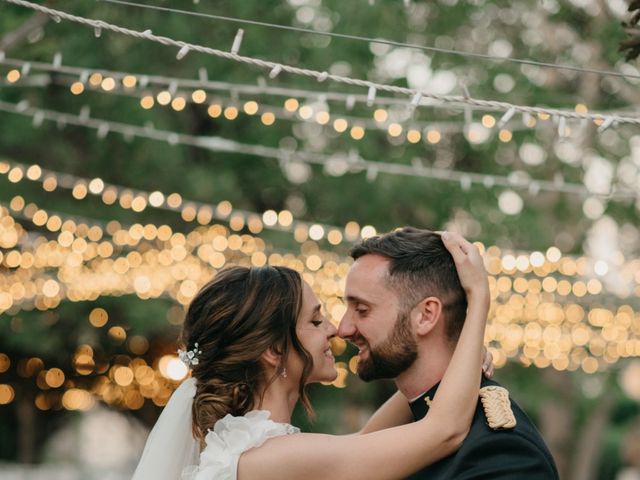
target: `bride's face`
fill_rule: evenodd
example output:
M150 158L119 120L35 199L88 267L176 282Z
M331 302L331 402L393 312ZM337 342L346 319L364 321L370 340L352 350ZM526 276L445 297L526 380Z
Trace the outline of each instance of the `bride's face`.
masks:
M330 339L337 335L337 330L331 322L327 320L321 310L321 305L309 285L303 281L303 299L301 312L296 325L296 334L301 343L313 358L313 369L307 381L309 383L333 381L337 376L334 357L331 350ZM300 375L302 368L302 359L296 358L296 364L301 363L295 370L300 369Z

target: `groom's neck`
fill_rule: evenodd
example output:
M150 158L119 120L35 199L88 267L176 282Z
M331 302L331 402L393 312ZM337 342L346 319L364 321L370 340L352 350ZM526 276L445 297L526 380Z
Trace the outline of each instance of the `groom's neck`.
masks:
M395 379L396 386L403 394L410 401L420 396L441 381L453 355L453 350L452 346L446 343L439 342L429 345L422 345L418 352L418 357L411 367L397 377Z

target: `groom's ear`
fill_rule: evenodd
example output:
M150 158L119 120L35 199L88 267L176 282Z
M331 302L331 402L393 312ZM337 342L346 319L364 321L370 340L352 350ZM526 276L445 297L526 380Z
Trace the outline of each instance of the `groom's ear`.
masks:
M431 332L436 326L440 320L442 315L443 305L440 299L436 297L426 297L418 303L411 313L411 318L417 335L425 335Z

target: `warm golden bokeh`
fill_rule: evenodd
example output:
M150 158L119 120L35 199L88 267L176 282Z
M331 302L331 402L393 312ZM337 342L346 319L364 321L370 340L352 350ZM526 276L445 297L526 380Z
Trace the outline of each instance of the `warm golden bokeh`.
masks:
M181 307L166 318L170 324L181 325L183 308L219 269L230 263L251 266L284 265L301 272L324 304L329 320L336 325L346 310L340 298L349 264L344 256L323 250L323 245L338 245L377 234L374 226L348 222L344 228L298 222L289 210L269 210L261 214L236 212L226 200L213 205L198 205L178 195L159 192L139 193L106 185L101 179L77 181L71 189L72 197L84 201L91 195L134 212L165 204L178 212L185 221L198 223L186 233L176 232L168 225L138 224L126 226L112 220L102 227L55 215L18 195L0 210L0 244L5 250L0 260L8 270L1 278L0 311L15 309L30 301L41 311L54 309L63 301L88 301L107 295L136 295L142 299L168 296ZM554 245L544 251L514 252L483 245L493 301L485 339L498 369L510 360L537 367L595 373L624 358L640 355L640 315L621 296L615 308L600 297L611 294L604 279L612 266L583 257L566 256ZM149 340L139 335L129 336L122 326L112 325L104 333L135 356L126 364L110 365L96 358L90 346L80 346L71 359L76 375L96 381L90 389L70 383L60 368L46 366L36 357L18 363L20 375L34 378L42 392L54 392L65 384L66 391L56 395L40 394L34 399L38 409L88 409L94 395L109 403L133 409L141 408L146 399L164 406L176 382L186 374L172 356L152 367L138 357L148 353ZM257 235L267 228L284 230L300 244L299 253L276 253ZM0 167L17 183L25 178L57 186L56 176L35 166L10 168L5 162ZM630 283L635 296L640 292L640 260L630 260L617 264L620 279ZM20 243L28 232L13 214L19 214L44 232L56 232L53 240L43 236L29 247ZM344 363L338 362L338 377L332 385L341 388L349 381L348 372L355 372L356 356ZM87 316L93 328L103 328L111 321L106 308L94 307ZM0 401L13 402L13 389L0 387ZM0 371L8 369L12 361L5 353L0 356ZM335 354L345 353L345 342L333 341ZM237 234L245 225L253 234ZM217 219L226 219L228 226L215 223Z

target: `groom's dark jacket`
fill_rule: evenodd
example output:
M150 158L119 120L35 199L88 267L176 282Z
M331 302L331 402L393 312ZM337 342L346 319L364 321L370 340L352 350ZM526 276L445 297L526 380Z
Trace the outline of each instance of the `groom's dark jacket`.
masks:
M458 451L434 464L409 477L410 480L478 480L482 479L501 480L555 480L559 478L555 463L539 432L519 406L511 399L511 405L517 424L513 429L501 430L493 430L488 425L484 410L479 401L469 433ZM427 398L433 399L438 387L437 384L419 398L410 403L410 407L416 420L423 418L428 411ZM500 384L482 377L481 387Z

